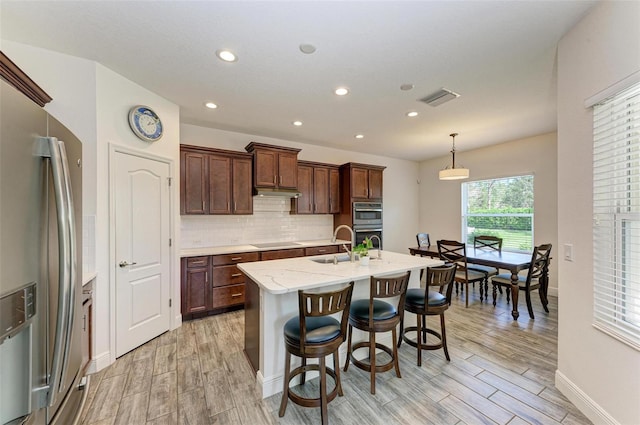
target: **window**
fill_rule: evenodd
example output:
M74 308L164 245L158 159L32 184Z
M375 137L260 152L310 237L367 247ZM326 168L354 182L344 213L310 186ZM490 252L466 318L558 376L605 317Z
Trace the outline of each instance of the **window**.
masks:
M640 350L640 82L594 106L593 183L593 208L594 278L594 326Z
M477 235L490 235L499 237L503 239L503 250L531 252L533 248L534 196L534 175L526 175L462 183L462 239L473 245L473 237Z

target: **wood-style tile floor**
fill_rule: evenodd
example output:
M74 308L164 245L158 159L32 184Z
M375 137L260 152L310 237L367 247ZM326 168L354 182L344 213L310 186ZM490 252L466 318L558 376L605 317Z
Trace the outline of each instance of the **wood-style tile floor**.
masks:
M456 297L446 315L448 344L452 362L446 362L442 351L423 351L423 367L416 367L416 349L403 342L400 351L401 380L391 371L378 375L375 395L369 394L369 374L352 366L342 376L344 395L329 403L329 423L334 424L511 424L591 424L589 420L574 407L553 385L557 359L557 298L550 298L550 314L543 312L536 292L533 298L536 320L529 320L522 292L520 299L521 315L518 321L513 321L504 295L500 295L496 309L490 302L480 303L477 288L470 295L470 306L464 309L464 296ZM183 323L181 328L166 333L118 359L114 364L92 376L87 403L82 415L82 423L88 425L101 424L237 424L248 425L271 424L320 424L320 408L304 408L289 402L285 417L277 417L281 393L264 400L258 399L254 393L254 378L243 354L243 312L239 311ZM306 384L304 391L317 391L317 379ZM429 318L430 326L435 326L437 318Z

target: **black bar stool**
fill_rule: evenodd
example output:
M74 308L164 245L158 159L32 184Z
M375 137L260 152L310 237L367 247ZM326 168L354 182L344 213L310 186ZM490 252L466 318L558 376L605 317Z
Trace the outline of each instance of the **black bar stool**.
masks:
M371 376L371 393L375 395L375 373L387 371L395 367L397 377L401 378L396 343L396 327L403 318L405 299L410 272L402 275L378 277L374 276L370 278L370 298L357 300L352 303L349 315L348 350L344 371L347 371L350 362L360 369L370 372ZM375 333L392 331L392 348L376 342ZM369 333L369 340L356 343L352 347L352 333L353 327ZM356 349L369 347L369 363L355 359L352 354ZM391 356L391 360L387 363L380 365L376 364L376 348L381 349ZM399 297L397 305L393 305L379 298Z
M398 341L398 348L403 340L418 350L417 365L421 367L422 359L422 350L434 350L443 348L447 361L450 360L446 342L446 336L444 312L448 309L451 302L452 291L455 278L456 268L456 264L427 268L426 273L426 288L411 288L407 292L404 310L417 315L417 326L408 327L403 332L401 327L401 335ZM426 327L426 316L440 315L441 332ZM439 339L439 343L427 344L427 334L431 334ZM416 332L416 341L411 340L407 337L407 332ZM437 287L437 291L431 289Z
M284 388L278 417L284 417L288 400L305 407L321 407L322 425L328 424L327 404L338 395L343 395L340 379L338 349L345 339L347 319L354 283L350 282L348 286L337 291L318 293L298 291L299 307L299 316L286 321L284 328L284 334L286 353L285 365ZM305 384L305 373L311 370L319 370L320 384L320 396L316 398L306 398L298 395L291 391L289 386L292 379L301 374L301 384ZM302 358L302 365L290 371L292 354ZM327 394L327 386L326 377L327 373L333 378L335 385L331 392ZM333 354L334 365L332 369L326 367L325 358L328 354ZM319 358L319 364L306 365L307 358ZM342 312L342 316L340 321L329 315Z

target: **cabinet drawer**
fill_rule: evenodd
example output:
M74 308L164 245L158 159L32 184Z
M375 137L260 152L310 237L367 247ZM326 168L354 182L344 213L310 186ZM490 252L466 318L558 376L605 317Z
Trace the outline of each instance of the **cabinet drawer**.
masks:
M305 255L308 256L320 255L325 254L329 254L338 253L339 249L339 245L327 245L329 246L325 246L311 247L305 248Z
M245 275L240 271L236 265L229 265L225 266L218 266L213 268L213 287L225 286L235 284L244 284L245 280Z
M244 303L245 293L245 288L243 283L238 285L233 285L213 288L213 308L221 308Z
M295 249L275 250L269 251L265 251L261 253L261 260L265 261L266 260L271 260L291 258L301 257L305 256L305 248L293 248Z
M208 266L209 262L209 256L202 256L198 257L190 257L186 258L186 266L187 268L191 268L198 267L196 268L204 267Z
M238 264L236 263L259 261L260 256L259 252L248 252L243 253L237 253L231 254L215 255L211 257L213 266L225 265Z

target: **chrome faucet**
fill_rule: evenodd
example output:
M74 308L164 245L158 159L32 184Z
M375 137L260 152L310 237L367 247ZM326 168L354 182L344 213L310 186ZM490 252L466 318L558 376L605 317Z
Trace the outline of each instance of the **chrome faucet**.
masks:
M372 234L374 235L368 236L369 240L371 240L374 238L378 239L379 244L378 247L378 255L377 259L382 259L381 254L382 256L382 245L381 238L376 234Z
M351 250L350 252L347 248L347 252L349 255L351 263L355 261L354 251L355 243L355 233L354 233L352 228L347 225L342 224L344 225L339 225L335 230L333 236L331 240L332 243L335 243L337 239L337 235L339 231L343 228L347 229L351 234ZM345 248L346 250L346 245Z

